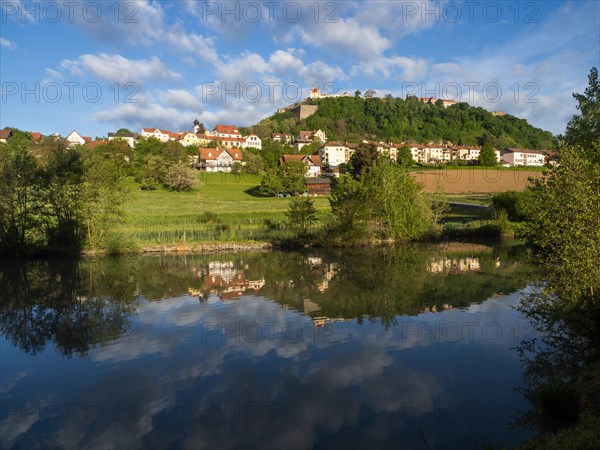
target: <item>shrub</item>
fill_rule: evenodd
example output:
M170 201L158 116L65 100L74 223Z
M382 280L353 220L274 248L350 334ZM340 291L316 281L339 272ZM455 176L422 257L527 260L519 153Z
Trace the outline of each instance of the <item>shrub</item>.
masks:
M524 192L508 191L494 195L493 200L493 206L498 211L504 211L508 214L508 218L512 221L516 222L527 221L527 216L525 212L525 203L527 194Z

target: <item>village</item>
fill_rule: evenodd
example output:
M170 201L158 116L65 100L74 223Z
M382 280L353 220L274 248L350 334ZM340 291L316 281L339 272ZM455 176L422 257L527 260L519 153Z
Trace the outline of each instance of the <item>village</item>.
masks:
M445 143L385 142L364 139L360 142L342 142L328 141L326 133L319 130L303 130L294 136L282 133L272 133L268 139L293 148L293 153L283 155L280 159L280 165L290 161L302 161L307 165L306 178L333 177L339 176L341 166L348 164L352 155L361 144L374 145L379 153L396 162L401 148L406 147L410 150L414 163L421 165L443 165L458 161L462 164L475 165L480 158L481 146L475 145L455 145L449 142ZM94 140L89 136L85 136L74 130L64 138L71 146L84 145L91 149L112 140L120 139L133 148L139 140L154 138L162 142L175 141L186 147L197 147L197 154L190 156L189 162L192 167L207 172L231 172L236 163L244 165L244 150L251 149L262 150L262 139L254 134L243 135L237 126L218 124L211 130L205 130L199 120L193 122L193 131L174 131L158 128L142 128L140 133L118 132L109 132L107 137ZM515 148L494 149L497 165L504 167L544 167L553 155L553 151ZM2 129L0 133L0 142L6 142L11 136L11 129ZM30 132L33 139L38 140L43 137L41 133ZM309 145L316 151L308 155L303 148ZM433 99L418 99L424 101Z

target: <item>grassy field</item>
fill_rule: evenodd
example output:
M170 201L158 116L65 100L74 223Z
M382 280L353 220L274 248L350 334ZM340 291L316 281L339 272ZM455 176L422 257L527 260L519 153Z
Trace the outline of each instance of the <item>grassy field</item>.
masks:
M126 220L116 231L131 238L140 245L159 245L220 240L232 241L269 240L288 237L289 233L283 225L290 198L268 198L256 196L252 190L261 183L259 177L245 175L241 176L217 173L199 173L196 185L192 190L179 193L160 188L154 191L141 191L132 180L129 185L129 200L125 203ZM329 213L329 200L323 197L315 197L314 201L321 220Z
M222 242L276 241L290 238L294 235L285 224L290 198L274 198L257 196L254 189L260 184L260 177L245 175L241 176L217 173L199 173L197 183L192 190L180 193L161 188L153 191L142 191L131 179L128 184L129 196L125 206L125 221L114 231L120 240L124 238L137 247L161 245L192 244L213 241ZM490 207L492 194L456 194L444 192L427 196L450 203L451 207L444 215L443 222L447 227L460 230L473 228L494 219L494 210ZM319 220L318 226L322 225L330 214L329 199L325 197L313 197L318 212Z

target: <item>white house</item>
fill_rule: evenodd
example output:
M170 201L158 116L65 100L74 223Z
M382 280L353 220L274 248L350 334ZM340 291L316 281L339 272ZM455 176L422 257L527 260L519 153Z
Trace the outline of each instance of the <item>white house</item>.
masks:
M546 165L546 151L514 148L505 148L501 153L502 157L502 161L510 166L536 166L538 167Z
M244 147L249 148L263 149L262 148L262 143L261 139L257 136L253 134L250 134L243 139L245 139L245 143Z
M176 140L181 136L168 130L163 130L156 128L142 128L141 136L147 138L154 137L162 142L166 142L170 140Z
M197 161L201 169L203 169L208 172L230 172L234 163L238 162L242 163L243 157L241 150L237 149L205 148L201 148L198 150L199 156Z
M213 133L220 137L225 138L242 138L241 132L234 126L218 124L213 128Z
M69 141L69 146L82 145L92 142L92 138L87 136L83 136L78 133L78 132L74 130L65 138L68 143Z
M343 163L347 163L346 155L348 154L348 150L345 145L340 143L334 142L329 142L322 147L319 151L319 155L321 158L323 164L327 164L331 167L336 167Z
M108 135L108 139L109 141L117 139L120 139L126 142L132 148L134 148L136 140L138 136L137 134L133 133L115 133L109 132Z
M322 165L322 161L320 156L316 155L283 155L279 160L279 164L282 165L292 161L298 161L303 162L306 166L306 172L305 177L318 177L321 175Z

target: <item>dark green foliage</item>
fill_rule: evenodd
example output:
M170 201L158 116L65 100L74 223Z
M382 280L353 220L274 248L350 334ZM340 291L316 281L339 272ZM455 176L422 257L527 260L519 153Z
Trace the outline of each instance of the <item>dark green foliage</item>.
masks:
M567 126L564 138L566 143L570 145L578 145L588 153L588 158L600 164L600 151L594 148L594 143L599 141L600 133L600 81L598 78L598 69L593 66L588 77L589 83L583 94L572 94L578 103L577 107L581 114L573 117Z
M317 211L312 200L307 197L300 197L291 199L289 209L285 214L288 220L290 227L296 231L297 235L301 237L306 236L309 230L317 221Z
M291 113L277 114L260 122L255 128L261 128L269 132L290 132L294 134L301 130L309 130L322 129L327 135L329 140L357 142L365 138L397 142L404 141L412 141L426 143L432 141L449 141L462 145L477 145L483 136L494 148L516 147L536 149L551 149L556 147L555 139L551 133L531 126L526 120L509 115L495 116L482 108L472 107L463 102L446 109L441 106L425 104L413 99L404 100L400 98L370 98L340 97L315 100L319 108L315 114L301 121L296 121Z
M489 143L484 143L480 152L478 161L480 166L491 167L497 165L496 155L492 147Z
M412 166L414 163L412 153L409 147L405 145L404 145L398 150L397 161L401 166L407 167Z
M421 188L407 171L384 158L380 158L372 165L369 171L362 172L359 180L344 175L335 183L332 194L331 205L334 218L331 233L342 242L346 241L370 239L390 239L413 240L423 238L436 230L436 222L430 204L421 192Z
M283 191L283 183L278 169L272 168L267 171L261 178L261 183L259 187L259 192L264 196L275 196Z
M121 219L120 205L123 201L121 186L123 171L118 157L101 149L92 153L82 146L70 147L65 140L49 137L34 143L16 132L16 138L0 146L0 247L0 251L20 254L33 251L78 251L85 245L96 249L103 245L105 232L110 226ZM112 146L119 147L118 142Z
M527 220L527 215L525 209L525 203L527 199L528 192L507 191L502 193L495 194L493 197L493 205L496 210L501 211L506 211L510 220L514 222L521 222Z
M359 179L370 171L371 168L380 157L381 156L375 145L361 143L351 157L348 165L349 167L349 171L355 179Z
M306 165L300 161L291 161L277 167L270 169L263 175L259 189L260 193L265 196L275 196L280 193L284 192L295 195L304 192L306 189L304 182L304 178L306 171Z

